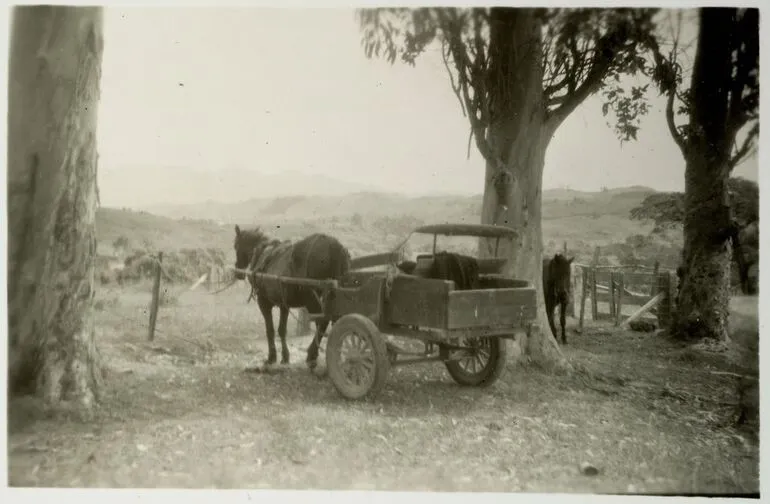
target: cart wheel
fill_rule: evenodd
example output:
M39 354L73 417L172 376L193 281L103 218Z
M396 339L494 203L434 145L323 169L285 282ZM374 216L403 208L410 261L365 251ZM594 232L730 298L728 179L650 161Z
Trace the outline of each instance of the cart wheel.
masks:
M488 337L484 338L470 337L463 340L461 345L470 347L470 355L459 359L445 362L448 372L457 383L464 386L471 386L484 387L492 385L501 375L505 367L507 352L507 340L499 337Z
M353 400L376 394L384 384L390 367L386 345L377 328L371 320L361 314L349 314L342 317L332 326L328 339L326 351L327 372L338 392L346 398Z

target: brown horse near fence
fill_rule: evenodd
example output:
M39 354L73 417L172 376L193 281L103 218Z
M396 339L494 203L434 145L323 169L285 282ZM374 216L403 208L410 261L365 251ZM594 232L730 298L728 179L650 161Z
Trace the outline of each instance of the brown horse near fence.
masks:
M567 344L565 327L566 323L566 312L570 297L571 289L571 267L574 257L569 259L562 255L557 253L552 259L546 258L543 259L543 287L547 316L550 328L555 339L559 340L554 321L554 312L557 304L560 308L561 344Z
M329 279L341 280L350 271L350 256L348 251L336 238L320 233L311 235L295 243L271 239L258 228L243 231L236 224L234 246L236 257L236 278L242 280L246 276L242 270L248 269L252 271L279 276L322 280ZM322 314L324 310L316 291L310 287L284 284L277 280L256 278L250 275L249 279L260 310L264 318L268 347L268 356L264 365L273 365L277 360L272 310L277 305L280 311L278 329L282 347L282 364L288 364L290 358L286 338L289 309L304 307L311 314ZM308 348L306 362L311 369L316 367L320 344L331 320L324 318L315 320L316 328L315 337Z

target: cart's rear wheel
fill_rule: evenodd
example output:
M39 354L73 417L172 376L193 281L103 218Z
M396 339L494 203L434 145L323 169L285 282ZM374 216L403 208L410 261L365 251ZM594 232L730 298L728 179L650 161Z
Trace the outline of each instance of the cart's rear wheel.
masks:
M507 357L507 339L496 337L479 338L475 337L463 338L463 340L459 345L467 348L467 355L457 360L452 360L445 362L448 372L457 383L464 386L486 387L495 383L504 371Z
M346 398L353 400L376 394L386 381L390 365L385 342L375 324L365 316L358 314L349 314L340 318L332 327L327 341L326 358L328 375L338 392Z

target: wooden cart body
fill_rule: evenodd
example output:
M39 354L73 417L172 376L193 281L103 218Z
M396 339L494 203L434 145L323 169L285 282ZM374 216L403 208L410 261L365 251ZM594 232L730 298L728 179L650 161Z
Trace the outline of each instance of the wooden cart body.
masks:
M317 280L275 276L248 272L259 278L312 288L321 302L323 313L311 314L312 319L325 318L333 322L327 346L327 367L333 382L342 395L351 399L358 399L381 388L390 366L432 361L443 361L453 378L462 385L487 386L497 380L505 365L505 340L514 337L518 332L527 331L537 315L536 289L528 281L506 278L500 272L505 260L498 257L479 259L479 288L472 290L456 290L454 282L429 278L419 274L404 274L396 267L408 238L395 250L387 253L370 255L353 259L349 276L340 280ZM416 228L413 233L433 234L433 253L417 256L422 272L427 271L436 251L436 235L483 237L496 240L494 249L496 256L500 240L514 238L517 232L507 227L463 224L440 224ZM363 385L353 383L344 372L340 354L344 338L351 333L362 333L373 352L371 375ZM486 351L490 361L481 370L465 371L457 364L463 359L475 358ZM425 349L419 352L409 351L388 340L386 335L422 341ZM486 342L486 350L480 350L479 341Z

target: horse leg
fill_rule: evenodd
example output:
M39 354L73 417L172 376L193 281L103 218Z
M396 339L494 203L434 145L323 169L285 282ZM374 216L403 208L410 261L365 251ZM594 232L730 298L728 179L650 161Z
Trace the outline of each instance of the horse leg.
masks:
M562 343L566 345L567 344L566 335L565 325L566 321L566 313L567 303L563 301L560 304L560 323L561 327Z
M327 328L329 324L329 320L316 320L316 331L313 340L308 348L306 362L308 366L311 370L316 367L320 344L325 334Z
M275 343L275 332L272 315L272 305L265 303L260 303L259 307L265 321L266 336L268 344L268 357L264 363L266 365L270 365L275 363L277 359Z
M281 340L282 350L282 357L281 364L289 364L289 351L286 340L287 327L287 323L289 312L289 308L282 306L280 308L278 332Z
M554 338L558 340L558 333L554 321L554 313L555 307L554 303L550 302L546 299L546 312L549 325L552 334Z

